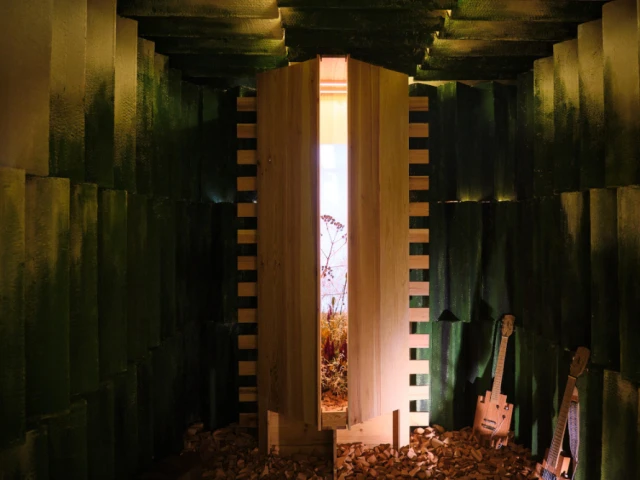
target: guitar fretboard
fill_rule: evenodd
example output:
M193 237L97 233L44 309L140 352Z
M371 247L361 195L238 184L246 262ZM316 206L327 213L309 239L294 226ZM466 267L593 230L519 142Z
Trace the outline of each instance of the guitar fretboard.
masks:
M503 377L505 359L508 341L508 337L502 335L500 346L494 381L491 396L491 402L498 402L501 391L501 385Z
M547 463L553 466L557 463L563 440L567 422L569 409L571 400L576 382L576 378L569 375L562 403L556 426L552 443L547 458Z

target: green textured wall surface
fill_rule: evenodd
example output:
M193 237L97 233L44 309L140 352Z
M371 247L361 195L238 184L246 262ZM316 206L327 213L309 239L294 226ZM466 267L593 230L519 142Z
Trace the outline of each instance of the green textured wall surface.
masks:
M49 471L48 440L46 427L42 426L39 428L27 431L25 441L21 444L0 452L0 470L2 480L49 480Z
M161 245L163 226L161 219L161 201L152 197L148 199L147 212L148 212L147 223L147 233L148 237L147 246L148 276L146 285L148 302L148 343L149 347L155 347L161 344L161 298L162 294L161 261Z
M590 231L591 267L590 271L591 283L591 361L596 364L611 369L619 369L620 361L620 348L619 323L611 320L619 317L618 284L618 260L617 193L616 189L591 189L590 194Z
M578 480L601 480L602 446L603 390L603 372L592 367L580 377L577 382L580 404L580 434L579 467L575 477Z
M429 313L431 322L436 322L445 314L450 315L451 294L450 289L450 268L448 257L450 228L449 223L454 204L431 202L430 207L430 215L429 219L430 225L429 262L429 279L430 283L429 300Z
M116 26L115 69L114 110L114 188L126 190L130 193L136 193L136 156L137 122L136 112L137 108L137 93L138 33L137 22L133 20L117 17Z
M539 197L553 194L554 163L553 146L555 140L554 117L554 57L547 57L535 61L533 70L534 90L533 113L534 138L533 149L534 154L533 161L533 194Z
M560 43L554 45L554 72L553 85L554 105L553 109L554 119L554 155L553 159L554 175L554 192L569 192L578 190L580 185L579 132L578 132L580 112L578 46L578 41L574 39Z
M0 73L0 103L2 110L0 117L0 166L22 169L28 174L45 176L49 174L50 77L51 61L53 13L53 0L25 0L23 1L3 1L0 5L0 56L6 66Z
M604 78L604 102L606 150L605 174L606 186L622 186L637 183L640 179L640 169L637 162L640 152L638 140L640 136L640 117L636 114L640 109L640 85L638 41L638 28L636 0L617 0L603 6L602 26L603 32Z
M602 478L638 478L639 471L636 451L638 416L638 390L637 386L625 380L618 373L605 370L604 375L603 394L602 441Z
M88 480L87 420L87 402L83 399L78 399L71 406L70 410L46 419L45 421L48 431L49 480Z
M50 137L49 144L50 150L49 169L52 176L69 178L75 182L83 182L85 174L85 119L84 115L87 18L87 2L79 0L53 0L53 21L51 54Z
M136 185L138 193L147 194L153 193L153 172L152 167L154 147L153 142L153 117L155 96L154 77L154 60L155 48L154 43L144 39L138 38L137 55L136 132Z
M138 458L138 392L137 367L130 363L128 369L124 372L115 376L113 380L114 386L114 408L115 468L115 477L119 479L130 478L136 473Z
M180 199L182 194L182 185L184 174L184 168L185 158L183 157L184 153L182 116L182 87L181 82L182 76L182 72L174 68L169 68L168 87L167 111L168 117L168 149L167 154L168 168L165 174L169 179L169 185L168 192L170 197L175 200Z
M620 338L620 371L624 378L640 384L640 360L637 347L640 343L640 307L637 301L637 293L640 289L640 187L625 187L618 189L618 270Z
M153 362L153 353L151 350L147 355L136 363L137 375L137 418L138 422L137 426L138 438L138 464L140 469L147 469L151 463L153 458L154 436L153 411L153 393L152 388L153 372L152 368Z
M518 199L527 199L532 197L533 193L534 164L533 145L535 140L534 131L534 76L533 72L526 72L518 76L517 95L517 140L516 153L518 160L516 164L516 189Z
M457 120L456 100L459 83L451 82L437 87L437 101L438 105L436 129L439 133L438 137L442 140L438 144L435 154L430 160L431 166L431 178L430 190L432 194L432 200L436 201L457 200L457 165L455 148L457 136L457 131L455 127ZM445 135L448 141L444 141Z
M495 124L495 141L488 146L493 149L494 191L494 198L500 201L513 200L517 199L516 188L517 166L521 159L516 156L517 144L516 140L517 134L517 111L518 107L517 88L513 86L509 86L493 83L494 110Z
M598 20L578 25L578 59L579 81L579 109L580 113L579 122L580 185L582 189L603 187L605 180L605 147L604 104L604 70L602 32L602 20Z
M23 170L4 168L0 167L0 340L0 391L2 391L2 407L0 413L0 448L23 439L25 432L25 377L26 373L25 358L24 275L25 251L25 174Z
M114 188L114 105L115 83L115 46L116 24L116 0L87 0L87 35L86 68L85 125L85 179L102 187Z
M171 155L170 146L171 134L170 130L171 124L171 113L169 107L169 60L167 56L155 53L154 58L154 93L153 116L153 159L151 163L152 168L153 188L154 195L169 197L171 192L171 178L170 165Z
M150 298L148 289L149 275L149 257L148 246L149 242L148 221L148 199L145 195L134 194L128 195L127 202L127 330L127 346L128 360L131 362L143 357L151 346L149 338L150 330L150 316L149 308Z
M127 191L101 190L99 194L98 207L98 256L99 262L98 293L100 345L100 373L103 380L126 369L127 361L127 228Z
M590 299L591 288L590 277L590 219L589 208L590 204L588 192L573 192L560 194L561 218L561 276L560 280L561 290L560 309L561 307L560 343L563 347L574 351L580 346L585 346L590 344L591 337L589 317L591 304Z
M114 406L114 386L113 381L101 383L99 389L83 396L87 402L87 448L89 479L94 480L116 480L114 468L115 464L115 438L114 427L115 423Z
M70 307L70 377L72 394L82 394L97 389L99 381L99 331L98 308L98 187L94 184L77 184L71 186L70 225L70 290L71 294Z
M182 88L181 117L182 123L181 130L183 143L179 158L182 170L181 198L197 201L200 200L200 171L201 163L199 144L200 146L200 132L199 128L200 114L201 87L186 82L182 82Z
M27 416L36 416L55 413L69 408L70 384L69 361L69 314L70 310L69 269L70 186L68 179L27 177L26 183L25 220L25 266L25 300L27 381Z

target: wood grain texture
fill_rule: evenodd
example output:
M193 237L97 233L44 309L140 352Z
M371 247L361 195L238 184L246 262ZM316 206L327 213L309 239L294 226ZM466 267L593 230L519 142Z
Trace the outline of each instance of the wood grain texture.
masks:
M237 111L245 112L250 111L255 111L257 104L255 97L237 97Z
M349 424L354 425L396 410L401 410L401 418L407 419L408 359L409 338L407 329L409 285L408 280L409 261L408 142L409 138L407 80L405 75L389 71L354 60L349 60L349 129L350 151L349 178L349 281L350 303L349 328L350 342L349 389ZM399 429L407 438L401 438L401 444L408 443L408 422L405 434L403 425Z
M319 64L318 59L259 74L257 80L258 196L258 216L261 220L258 225L258 308L262 334L258 335L260 358L258 376L258 408L260 416L260 448L266 454L267 411L277 412L290 420L317 426L320 420L318 351L319 347L319 298L318 249L319 204L318 200ZM274 343L274 337L283 340Z
M429 150L410 150L409 155L409 164L429 164Z
M422 97L409 97L409 111L429 111L429 97L424 96Z
M256 150L237 150L237 164L242 165L253 165L257 164L257 154Z
M237 216L241 218L256 217L257 215L257 203L237 203Z
M237 124L237 137L243 139L248 139L257 138L257 128L256 124Z

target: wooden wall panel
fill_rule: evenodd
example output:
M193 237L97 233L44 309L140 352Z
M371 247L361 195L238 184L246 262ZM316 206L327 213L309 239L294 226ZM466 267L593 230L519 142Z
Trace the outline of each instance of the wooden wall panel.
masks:
M408 288L409 205L408 192L408 80L406 76L353 60L349 60L349 139L350 143L349 198L350 235L349 242L349 281L350 303L349 332L350 361L349 368L349 424L354 425L395 410L406 411L408 381Z
M318 153L319 61L313 60L287 68L270 71L259 75L257 81L258 207L258 239L258 307L260 327L258 346L260 357L258 376L258 393L259 411L263 414L270 410L311 425L317 425L319 419L318 316L319 302L318 247ZM264 433L265 419L261 419L260 427Z

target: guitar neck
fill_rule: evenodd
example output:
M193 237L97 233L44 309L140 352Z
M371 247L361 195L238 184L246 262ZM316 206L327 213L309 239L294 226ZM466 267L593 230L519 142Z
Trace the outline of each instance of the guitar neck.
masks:
M501 393L501 385L503 377L505 360L508 341L508 337L502 335L500 346L497 365L491 396L491 402L497 402Z
M571 400L576 382L576 378L569 375L563 398L551 446L547 458L547 464L556 466L562 446L565 431L567 423L569 409Z

